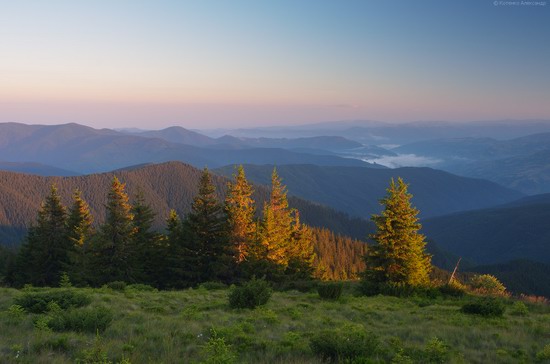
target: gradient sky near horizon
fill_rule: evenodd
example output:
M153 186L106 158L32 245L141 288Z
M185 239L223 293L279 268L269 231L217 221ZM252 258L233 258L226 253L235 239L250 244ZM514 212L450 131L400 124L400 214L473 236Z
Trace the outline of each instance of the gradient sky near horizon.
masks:
M460 121L507 119L550 119L550 5L514 5L507 1L473 0L394 0L279 0L265 1L247 0L143 1L129 0L63 1L0 1L0 122L19 122L37 124L79 123L95 127L136 127L154 129L175 125L192 128L226 128L247 126L286 125L338 120L363 119L396 122L423 120L443 120Z

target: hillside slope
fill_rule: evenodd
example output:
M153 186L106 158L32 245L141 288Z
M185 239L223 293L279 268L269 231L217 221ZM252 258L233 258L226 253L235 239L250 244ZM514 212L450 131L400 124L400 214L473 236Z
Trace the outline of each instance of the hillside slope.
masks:
M190 211L192 201L197 192L197 187L201 171L189 165L177 162L170 162L157 165L150 165L108 173L71 177L45 177L0 171L0 237L3 243L8 243L18 239L21 235L13 234L22 231L35 221L37 212L43 199L49 192L50 186L54 183L58 188L65 206L71 203L72 191L76 188L80 189L85 200L90 204L91 211L99 223L104 219L104 206L111 181L114 175L127 184L127 191L132 197L140 190L157 215L156 226L162 228L170 210L175 209L180 215ZM351 219L345 214L326 207L297 198L291 198L289 202L294 207L300 209L302 221L314 226L326 227L337 233L348 235L354 237L365 237L371 224L359 219ZM267 187L257 185L255 198L260 211L269 193ZM228 179L214 175L213 180L221 197L224 193Z
M550 263L550 204L544 194L539 203L533 198L498 207L458 213L434 218L423 221L423 233L444 249L453 253L469 259L479 264L487 264L502 263L518 258Z
M374 213L380 212L381 207L378 201L384 196L391 178L402 177L410 186L409 190L413 195L413 203L420 211L420 217L427 217L447 214L458 211L475 209L502 204L520 198L521 194L488 181L461 177L429 168L415 168L381 169L346 167L334 167L306 165L279 165L277 170L292 195L324 204L358 217L369 218ZM273 165L246 165L245 169L250 180L260 184L269 184ZM233 166L227 166L214 171L226 176L233 174Z

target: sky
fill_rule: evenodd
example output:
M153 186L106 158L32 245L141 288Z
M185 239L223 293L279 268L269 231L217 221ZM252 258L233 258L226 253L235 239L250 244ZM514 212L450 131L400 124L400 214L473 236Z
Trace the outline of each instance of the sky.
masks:
M0 122L21 122L31 124L56 124L74 122L96 127L132 127L155 129L175 125L198 129L300 124L339 120L376 120L390 122L429 120L465 121L507 119L550 119L550 2L536 2L477 0L247 0L144 1L130 0L59 1L0 0Z

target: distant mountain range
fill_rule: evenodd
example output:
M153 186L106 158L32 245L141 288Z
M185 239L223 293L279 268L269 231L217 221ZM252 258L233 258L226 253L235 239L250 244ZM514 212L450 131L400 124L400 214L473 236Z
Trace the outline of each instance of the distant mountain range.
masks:
M506 262L515 259L527 259L550 264L550 194L530 197L497 207L456 213L424 220L422 231L426 236L434 241L445 250L468 259L478 264L493 264Z
M143 163L156 163L176 160L188 163L198 167L208 166L212 168L235 163L265 164L269 163L284 164L303 164L357 166L382 168L359 160L330 155L304 153L281 148L259 148L245 147L228 149L203 147L180 143L184 141L191 143L207 143L210 138L179 128L155 132L156 137L141 136L104 129L99 130L76 124L68 124L51 126L5 123L0 125L0 154L3 160L11 162L31 162L49 165L79 173L89 173L102 172ZM292 142L293 147L302 146L306 148L324 143L328 147L331 143L357 145L355 142L347 142L341 138L325 138L320 141L316 139ZM286 140L269 142L273 145L292 143ZM180 142L173 142L162 138L170 138Z
M509 140L498 140L490 138L458 138L431 140L404 145L393 150L394 152L407 154L411 153L419 156L433 158L439 160L435 167L462 175L491 180L511 188L530 194L550 192L550 133L539 133Z
M138 190L142 192L156 214L156 228L162 228L170 210L174 209L182 215L190 211L193 199L197 192L197 187L201 171L189 165L177 162L171 162L155 165L149 165L100 174L70 177L45 177L0 171L0 243L11 243L18 242L27 228L34 222L41 203L47 195L52 184L57 186L65 205L69 205L74 188L79 188L85 200L90 204L91 212L98 222L103 222L105 211L104 206L111 182L114 175L127 185L127 192L134 197ZM372 227L370 223L363 220L350 218L344 213L336 211L330 208L297 198L289 198L290 205L300 210L302 220L310 225L328 228L336 233L364 238ZM269 195L269 188L262 186L256 186L255 198L259 212ZM226 178L214 175L213 180L222 199L228 182Z
M521 198L522 194L488 181L462 177L429 168L417 168L377 169L350 167L332 167L308 165L277 165L277 170L292 195L327 205L351 215L369 219L372 214L381 212L379 201L385 194L391 178L402 177L410 186L409 190L413 195L413 203L420 211L420 216L424 218L432 216L443 215L458 211L471 210L498 205ZM260 184L269 184L273 165L245 165L246 174L251 181ZM221 175L230 176L234 169L232 165L214 170Z
M6 162L0 161L0 170L16 172L36 175L45 176L75 176L80 174L75 172L55 167L33 162Z

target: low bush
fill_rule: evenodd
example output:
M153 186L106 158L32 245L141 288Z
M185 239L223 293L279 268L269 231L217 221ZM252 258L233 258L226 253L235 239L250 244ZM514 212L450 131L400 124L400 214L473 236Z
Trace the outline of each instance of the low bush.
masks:
M481 275L476 275L470 280L470 285L475 292L482 294L494 295L501 296L506 294L506 288L495 276L487 274Z
M505 306L500 300L492 298L483 298L471 303L467 303L462 306L461 311L467 314L473 314L480 315L486 317L499 317L503 315L505 310Z
M518 316L524 316L528 315L529 311L528 307L527 306L524 302L520 301L516 301L512 306L511 310L511 314Z
M126 282L122 281L113 281L106 284L106 287L117 291L123 291L125 290L127 286Z
M295 280L291 281L286 281L276 284L274 288L278 291L288 291L295 290L304 293L311 292L316 289L320 282L313 280Z
M14 300L16 305L23 307L27 311L31 313L45 313L48 309L48 304L51 302L55 302L62 309L67 309L73 307L80 307L85 306L91 303L91 299L90 296L82 292L78 292L74 290L52 290L50 291L26 292Z
M375 354L379 347L380 343L377 336L365 330L364 327L356 325L348 325L339 329L325 330L315 334L310 341L310 347L314 354L322 357L323 359L335 362L357 362L358 360L365 359Z
M145 284L135 283L137 284L131 284L127 286L127 289L135 291L146 292L153 292L158 291L157 289L149 285Z
M430 341L427 342L424 352L424 361L427 363L435 363L440 364L447 363L450 355L448 346L441 340L434 336Z
M462 297L466 294L466 290L464 286L459 283L454 282L446 284L445 284L438 287L439 292L445 297L453 297L458 298Z
M398 297L411 297L413 296L433 299L438 297L441 294L438 288L426 286L415 286L404 283L376 283L363 280L360 284L359 289L361 293L367 296L372 296L380 294L382 295Z
M550 344L546 344L543 349L537 353L536 357L537 361L542 362L550 361Z
M341 297L343 290L343 284L340 282L331 282L329 283L325 283L318 286L317 289L320 298L328 300L337 300Z
M112 323L113 315L109 309L102 307L92 308L76 309L65 311L59 311L52 314L51 319L47 322L48 327L54 331L70 331L94 333L98 332L102 332Z
M229 294L229 304L231 308L254 308L261 305L265 305L268 301L272 294L272 291L268 282L263 279L259 279L253 278L248 282L241 286L237 286L232 288Z

